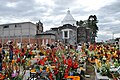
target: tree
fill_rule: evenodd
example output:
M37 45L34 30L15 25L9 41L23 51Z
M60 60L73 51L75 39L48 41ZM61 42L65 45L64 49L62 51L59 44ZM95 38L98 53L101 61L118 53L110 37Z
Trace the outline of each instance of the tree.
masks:
M84 22L85 21L79 20L81 21L77 21L76 24L78 26L82 26Z
M98 26L97 25L98 21L96 15L90 15L87 21L88 24L87 25L92 31L92 36L91 34L92 42L93 44L95 41L95 37L97 37Z
M92 31L95 37L98 36L96 34L98 30L98 26L97 25L98 21L96 15L90 15L88 19L88 27L92 29Z

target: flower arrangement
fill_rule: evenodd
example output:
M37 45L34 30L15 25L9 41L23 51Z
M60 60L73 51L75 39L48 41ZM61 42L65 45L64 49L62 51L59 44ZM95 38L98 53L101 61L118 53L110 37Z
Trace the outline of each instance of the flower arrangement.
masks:
M3 66L3 71L2 71L4 74L4 78L12 80L13 79L18 80L18 78L22 80L22 79L24 75L26 70L25 71L26 67L26 66L28 63L29 62L27 58L26 60L25 54L18 49L15 49L13 53L14 53L12 62L9 58L9 52L7 50L5 51L6 53L3 60L3 64L2 68Z

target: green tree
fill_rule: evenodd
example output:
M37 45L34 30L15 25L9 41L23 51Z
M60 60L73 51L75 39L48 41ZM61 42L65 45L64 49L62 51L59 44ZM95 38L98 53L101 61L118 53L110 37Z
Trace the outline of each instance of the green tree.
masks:
M93 44L95 41L95 37L97 37L98 27L97 25L98 21L96 15L90 15L87 21L87 25L92 31L91 36L91 40Z
M88 19L88 26L91 30L92 28L92 32L94 35L94 37L98 36L96 35L98 30L98 26L97 25L98 21L96 15L90 15Z
M81 21L77 21L76 24L77 26L81 27L83 25L84 21L80 20Z

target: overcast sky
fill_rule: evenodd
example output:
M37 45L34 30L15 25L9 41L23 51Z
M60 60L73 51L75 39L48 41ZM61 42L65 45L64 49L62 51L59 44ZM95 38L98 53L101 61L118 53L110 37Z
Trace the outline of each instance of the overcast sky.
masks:
M120 0L0 0L0 24L20 22L29 21L35 23L39 21L40 20L44 25L44 31L48 30L52 27L58 27L61 23L61 22L65 16L68 9L68 7L71 12L71 13L75 19L75 20L79 21L80 20L84 20L88 19L89 15L96 15L99 21L98 24L99 29L98 34L97 41L106 40L111 39L113 36L112 34L114 33L114 38L119 37L120 37Z

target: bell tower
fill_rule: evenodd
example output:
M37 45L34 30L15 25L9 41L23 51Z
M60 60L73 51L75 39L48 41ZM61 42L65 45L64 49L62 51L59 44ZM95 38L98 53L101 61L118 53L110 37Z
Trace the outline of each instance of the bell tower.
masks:
M39 20L38 24L37 22L36 25L36 34L39 34L43 32L43 23Z

